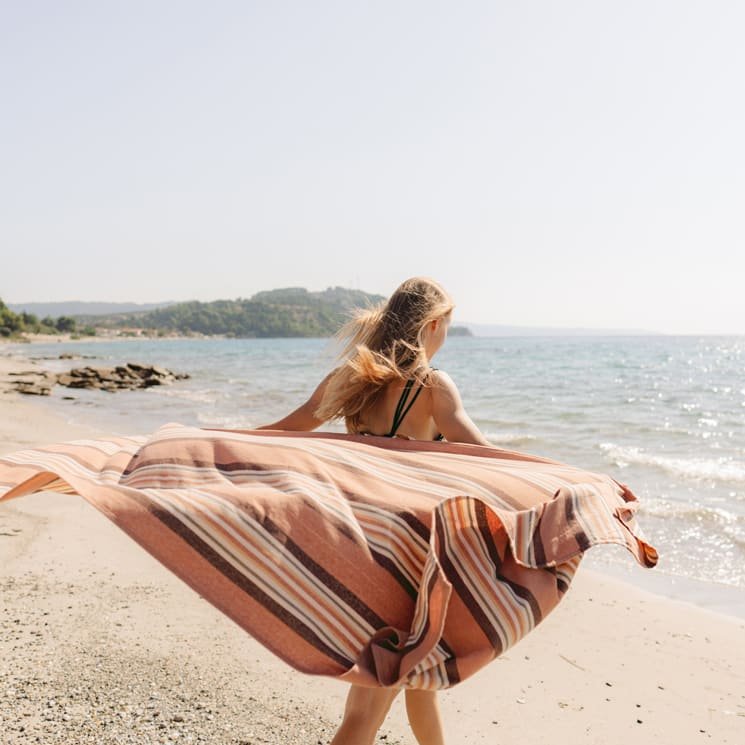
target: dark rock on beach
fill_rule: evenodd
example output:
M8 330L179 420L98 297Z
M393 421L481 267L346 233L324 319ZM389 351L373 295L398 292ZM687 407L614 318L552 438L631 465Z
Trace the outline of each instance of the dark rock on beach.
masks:
M28 358L33 361L54 360L60 359L61 360L84 359L95 359L96 355L83 355L66 352L58 355L32 356Z
M92 367L76 368L67 373L61 374L56 378L59 384L69 388L93 388L112 392L123 389L145 388L160 385L166 385L178 380L190 378L188 374L176 373L165 368L154 365L145 365L132 362L113 367Z
M21 393L32 395L49 395L53 386L57 382L55 374L44 371L30 371L9 372L11 388Z
M91 367L75 368L66 373L56 374L46 371L22 371L9 373L12 390L29 395L49 395L55 383L70 388L80 388L97 389L113 392L118 390L144 388L170 384L177 380L188 379L190 375L183 373L176 373L160 366L135 363L128 363L112 367Z

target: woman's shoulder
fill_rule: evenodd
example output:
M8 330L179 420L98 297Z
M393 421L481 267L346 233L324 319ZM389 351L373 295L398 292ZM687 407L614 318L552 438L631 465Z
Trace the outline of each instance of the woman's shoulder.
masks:
M461 398L460 393L456 384L448 373L439 369L432 368L428 378L428 384L430 388L432 404L434 409L442 411L457 408L461 405Z
M428 384L433 387L450 387L455 385L452 379L448 373L438 368L430 367L427 379Z

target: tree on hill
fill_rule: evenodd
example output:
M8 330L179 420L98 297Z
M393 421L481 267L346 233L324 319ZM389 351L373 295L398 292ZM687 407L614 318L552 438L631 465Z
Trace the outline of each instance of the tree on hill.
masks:
M59 332L64 333L71 333L75 332L76 328L76 322L74 318L67 316L61 316L57 318L55 323L55 327Z
M10 310L0 298L0 336L4 337L17 336L23 333L47 333L54 334L62 332L74 332L76 328L76 321L71 317L62 315L58 318L46 317L40 321L35 315L27 312L16 313Z
M0 336L7 337L20 332L23 327L23 323L21 317L9 309L7 307L4 302L0 298Z

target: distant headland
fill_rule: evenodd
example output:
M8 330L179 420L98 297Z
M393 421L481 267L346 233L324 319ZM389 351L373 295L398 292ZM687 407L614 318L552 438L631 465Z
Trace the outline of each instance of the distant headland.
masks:
M256 293L248 299L220 300L209 302L191 301L144 305L96 302L34 303L3 305L0 311L0 337L17 337L30 334L70 333L74 335L171 337L176 336L218 336L235 338L331 337L350 316L354 309L369 307L385 300L384 296L341 287L332 287L316 293L297 286ZM470 336L470 330L462 326L453 326L449 332L454 335Z

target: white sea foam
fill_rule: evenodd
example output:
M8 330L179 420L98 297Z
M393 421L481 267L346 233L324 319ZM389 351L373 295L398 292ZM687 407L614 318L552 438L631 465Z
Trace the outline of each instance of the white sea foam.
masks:
M517 444L530 442L538 439L536 436L525 433L510 432L502 431L485 431L484 434L487 439L493 444Z
M197 420L199 424L209 427L231 429L252 429L253 427L260 426L260 424L244 416L227 415L218 413L212 411L207 413L197 412Z
M700 503L684 502L663 498L647 497L640 502L640 513L651 516L665 518L677 518L692 522L707 522L721 526L745 526L745 515L739 515L730 510Z
M654 466L674 475L694 479L711 479L734 482L745 482L745 462L735 461L729 458L708 459L704 458L685 458L660 455L644 451L641 447L625 446L607 442L598 446L604 454L619 467L623 467L633 464Z
M740 556L745 547L745 515L735 513L730 510L698 503L682 503L675 500L647 497L641 501L639 511L641 520L648 522L651 530L667 547L668 552L677 553L682 552L687 557L691 549L691 541L697 544L707 558L713 560L709 569L715 569L718 579L740 585L745 575L741 573L742 559L737 560L730 566L720 561L723 556ZM686 574L686 567L679 566L680 573ZM659 518L663 523L652 523L653 518ZM681 557L672 561L677 564Z
M204 389L197 390L173 387L160 387L156 391L157 395L198 403L209 404L213 404L217 402L219 395L217 391Z

